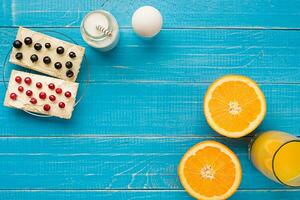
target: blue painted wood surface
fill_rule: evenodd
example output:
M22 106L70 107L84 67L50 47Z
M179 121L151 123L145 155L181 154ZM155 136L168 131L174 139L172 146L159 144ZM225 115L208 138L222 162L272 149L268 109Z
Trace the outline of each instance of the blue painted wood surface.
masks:
M300 9L300 1L235 0L161 1L156 0L146 1L53 0L43 1L0 0L0 63L2 64L13 40L19 25L30 27L38 31L55 30L73 37L76 42L85 46L78 29L82 18L88 11L101 8L111 11L116 17L121 28L121 41L114 51L104 54L87 47L86 53L91 67L91 81L85 97L75 110L73 118L69 121L52 118L43 119L30 116L20 111L0 106L0 199L28 199L32 200L91 199L191 199L184 191L179 182L176 171L179 160L188 148L200 141L211 139L219 141L227 145L235 151L240 159L243 169L243 178L240 188L231 199L299 199L300 189L287 188L269 180L254 169L247 157L248 145L254 134L241 139L227 139L218 135L209 128L205 121L202 106L204 93L211 82L222 75L232 73L247 75L259 83L267 98L268 108L266 119L256 132L272 129L276 129L300 136L300 29L299 25ZM130 17L135 9L147 3L160 9L164 18L164 28L155 40L145 41L137 37L130 28ZM83 69L78 80L82 83L86 82L86 74ZM0 77L8 78L11 67L3 74L1 65ZM0 99L4 98L5 86L0 86Z

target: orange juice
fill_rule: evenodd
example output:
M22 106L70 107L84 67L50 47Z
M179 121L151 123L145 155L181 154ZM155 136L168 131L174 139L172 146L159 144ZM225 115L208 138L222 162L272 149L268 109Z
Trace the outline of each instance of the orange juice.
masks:
M286 185L293 186L300 186L300 140L296 137L283 132L275 131L270 131L263 133L256 138L252 144L250 152L251 159L255 167L266 176L271 179Z

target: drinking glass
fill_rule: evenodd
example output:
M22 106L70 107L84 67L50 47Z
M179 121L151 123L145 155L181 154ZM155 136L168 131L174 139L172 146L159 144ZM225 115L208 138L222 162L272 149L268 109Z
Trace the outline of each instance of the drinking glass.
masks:
M295 136L283 132L277 131L269 131L261 134L254 138L254 139L250 145L249 152L251 161L258 170L270 179L285 185L293 187L300 187L300 139Z

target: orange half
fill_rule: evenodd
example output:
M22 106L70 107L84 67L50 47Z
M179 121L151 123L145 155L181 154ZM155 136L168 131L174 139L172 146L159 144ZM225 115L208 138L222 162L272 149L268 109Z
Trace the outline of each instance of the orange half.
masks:
M266 111L266 103L264 95L257 84L252 80L244 76L232 75L227 75L215 81L209 88L206 93L204 100L204 111L206 119L211 128L220 134L232 138L236 138L244 136L250 133L259 126L264 118Z
M242 175L242 169L238 158L229 148L222 144L214 141L205 141L197 144L187 151L183 157L179 165L178 170L179 177L182 184L186 191L192 196L197 199L206 200L223 200L228 198L236 191L240 184Z

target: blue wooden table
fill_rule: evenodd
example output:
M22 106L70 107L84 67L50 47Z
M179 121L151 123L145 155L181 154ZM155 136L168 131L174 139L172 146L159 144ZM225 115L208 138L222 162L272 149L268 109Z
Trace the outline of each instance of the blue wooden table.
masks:
M197 0L193 1L155 0L146 1L82 0L0 0L0 77L3 77L2 64L20 25L32 28L39 31L48 30L55 30L71 36L79 44L86 46L80 35L79 26L84 15L91 10L102 8L111 12L117 19L121 28L120 43L114 51L104 54L87 47L86 53L91 69L91 81L85 97L76 108L73 118L69 121L52 118L37 118L20 111L0 106L0 200L59 200L66 199L79 200L106 199L110 200L145 199L192 199L184 191L177 176L177 165L184 152L193 145L204 140L211 139L219 141L229 146L240 158L243 170L243 179L239 189L231 199L300 199L300 189L293 189L282 186L267 179L254 168L248 159L247 148L253 134L241 139L227 139L213 132L205 121L202 107L204 93L211 82L222 75L234 73L249 76L259 83L266 96L268 107L267 115L263 123L256 132L272 129L285 131L300 136L300 0ZM143 5L153 5L161 11L164 19L163 29L158 37L150 41L145 41L137 37L131 29L131 16L135 9ZM0 99L4 99L5 88L2 80L0 90ZM84 83L85 79L81 74L79 81Z

